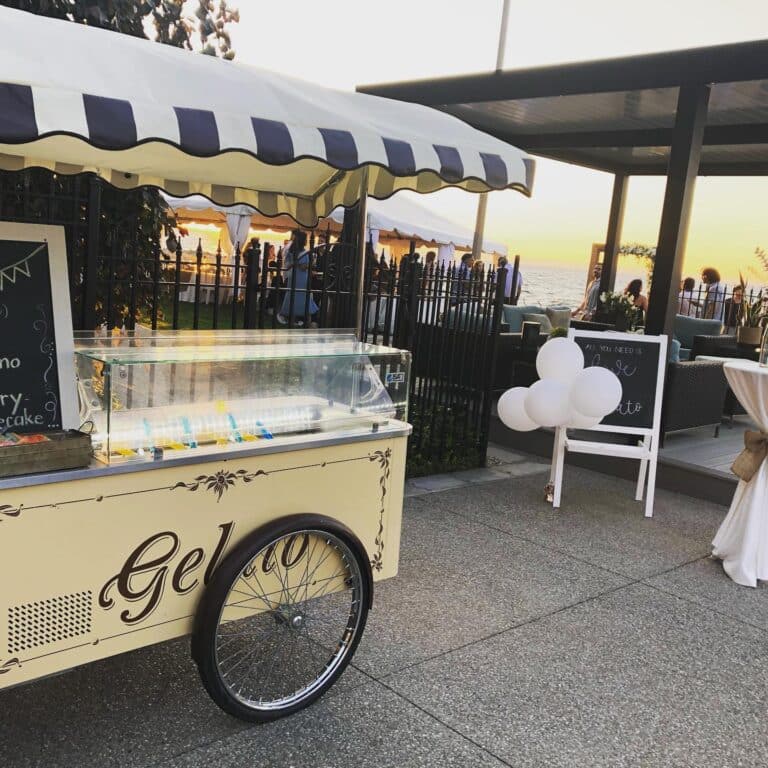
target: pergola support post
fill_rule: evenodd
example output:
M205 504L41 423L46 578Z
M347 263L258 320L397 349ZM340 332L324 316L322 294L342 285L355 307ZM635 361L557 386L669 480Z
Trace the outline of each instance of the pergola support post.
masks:
M614 290L619 252L622 232L628 184L628 175L624 173L616 173L614 179L613 190L606 237L600 289L600 293Z
M667 333L672 336L677 306L677 300L696 178L698 172L710 91L710 85L680 86L674 132L668 166L667 179L654 267L653 281L646 321L646 333L653 334Z

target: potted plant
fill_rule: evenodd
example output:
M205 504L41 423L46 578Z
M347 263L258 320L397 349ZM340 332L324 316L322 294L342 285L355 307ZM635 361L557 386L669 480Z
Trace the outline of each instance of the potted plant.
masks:
M747 299L745 290L739 315L739 324L737 328L737 343L754 347L761 343L763 327L768 320L762 290L751 300Z

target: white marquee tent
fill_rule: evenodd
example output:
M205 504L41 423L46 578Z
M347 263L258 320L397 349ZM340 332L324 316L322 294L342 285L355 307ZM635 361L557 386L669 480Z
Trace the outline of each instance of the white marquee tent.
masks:
M368 226L376 235L411 240L439 247L451 246L455 248L467 250L472 248L473 232L456 224L414 201L399 194L385 200L370 200L368 206ZM296 225L290 218L283 216L273 220L262 216L254 209L247 206L224 207L213 204L202 196L180 198L164 195L170 207L181 216L226 225L230 243L245 243L249 228L291 228ZM484 239L482 251L505 257L508 251L507 246L500 242ZM327 219L336 224L333 230L337 232L343 222L344 208L336 208ZM321 222L321 231L325 225Z

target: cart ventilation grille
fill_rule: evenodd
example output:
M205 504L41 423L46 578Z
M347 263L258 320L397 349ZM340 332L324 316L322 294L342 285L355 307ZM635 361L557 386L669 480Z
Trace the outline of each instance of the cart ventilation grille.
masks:
M9 607L8 612L8 653L18 653L89 633L92 625L92 595L91 590L54 597L46 600Z

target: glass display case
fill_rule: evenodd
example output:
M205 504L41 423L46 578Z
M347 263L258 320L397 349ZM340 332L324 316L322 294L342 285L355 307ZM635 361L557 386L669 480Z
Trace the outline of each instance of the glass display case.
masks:
M82 422L91 427L95 458L109 464L133 461L154 461L255 447L261 441L294 442L303 435L338 436L340 440L353 435L385 430L390 421L406 421L411 353L391 348L361 343L351 333L298 331L154 332L119 336L79 335L76 341L76 362Z

